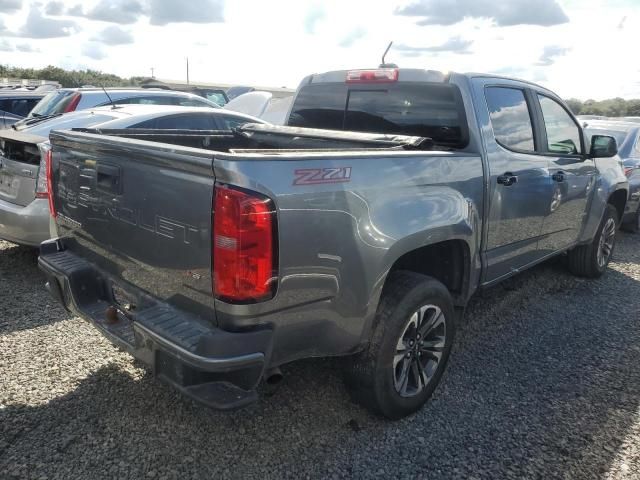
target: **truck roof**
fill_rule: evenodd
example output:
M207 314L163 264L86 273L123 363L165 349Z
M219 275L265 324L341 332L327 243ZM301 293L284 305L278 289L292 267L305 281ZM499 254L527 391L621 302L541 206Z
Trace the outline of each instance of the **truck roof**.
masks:
M390 67L389 69L398 70L398 82L422 82L447 83L452 76L460 76L470 78L492 78L511 81L515 81L531 85L552 93L544 87L531 81L496 74L471 72L462 73L450 71L442 71L425 69ZM369 71L384 70L383 66L371 68L342 70L337 70L321 73L317 73L310 75L303 80L303 84L322 83L340 83L345 82L348 72L361 71Z

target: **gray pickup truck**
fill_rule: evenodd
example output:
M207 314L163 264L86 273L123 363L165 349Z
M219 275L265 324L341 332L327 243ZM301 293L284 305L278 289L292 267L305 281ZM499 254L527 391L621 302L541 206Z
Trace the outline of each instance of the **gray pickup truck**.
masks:
M216 409L238 408L256 400L259 381L278 378L280 365L307 357L345 356L346 383L358 401L388 418L400 418L422 407L441 378L451 348L456 322L473 293L558 254L566 254L568 268L577 275L596 277L604 273L613 251L616 232L627 198L628 183L616 157L616 140L607 136L587 137L564 103L553 93L535 84L492 76L385 68L325 73L305 79L294 100L287 126L247 125L231 132L181 134L102 130L52 132L52 153L47 159L51 211L59 236L42 244L39 262L53 295L70 310L87 319L115 343L151 367L157 376L188 396Z

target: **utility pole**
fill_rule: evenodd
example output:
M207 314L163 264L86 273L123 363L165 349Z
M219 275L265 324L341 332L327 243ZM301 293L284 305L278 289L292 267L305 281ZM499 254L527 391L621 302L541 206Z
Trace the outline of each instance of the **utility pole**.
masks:
M156 78L154 76L154 67L151 67L151 77L152 79Z
M186 58L186 75L187 85L189 85L189 60L187 56Z

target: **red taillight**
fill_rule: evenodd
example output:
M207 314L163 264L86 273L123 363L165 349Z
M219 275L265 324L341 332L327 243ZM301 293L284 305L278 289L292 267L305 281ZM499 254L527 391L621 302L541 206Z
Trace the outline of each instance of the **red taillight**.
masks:
M634 168L629 167L625 167L624 169L624 173L626 177L630 177L632 175Z
M75 111L79 103L82 96L82 94L80 93L73 93L72 97L67 105L64 109L64 113L66 113Z
M217 186L215 190L213 222L213 263L214 293L218 298L232 302L254 302L271 298L274 292L276 272L275 249L276 245L275 232L276 219L273 204L268 198L256 193L221 186Z
M53 194L53 176L52 155L52 151L48 150L46 154L46 168L47 190L47 195L49 207L50 215L54 218L58 217L54 205Z
M391 69L357 70L348 71L346 77L346 83L387 83L396 82L398 79L399 73L398 69L393 68Z

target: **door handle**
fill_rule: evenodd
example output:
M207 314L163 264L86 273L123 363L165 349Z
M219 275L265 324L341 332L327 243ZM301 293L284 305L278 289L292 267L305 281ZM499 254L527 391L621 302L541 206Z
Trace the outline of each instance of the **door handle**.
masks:
M564 182L565 178L565 173L561 171L558 172L553 174L551 177L553 181L560 183Z
M98 164L96 170L96 183L97 189L111 193L117 194L121 194L121 181L120 168L116 166L102 164Z
M506 186L510 186L517 182L518 181L518 177L512 173L511 172L507 172L497 177L497 183Z

